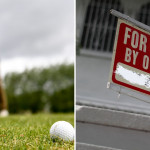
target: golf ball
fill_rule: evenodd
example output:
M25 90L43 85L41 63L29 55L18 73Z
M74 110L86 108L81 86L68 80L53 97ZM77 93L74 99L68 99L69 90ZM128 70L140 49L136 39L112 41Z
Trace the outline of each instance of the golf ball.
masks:
M53 140L57 139L60 139L66 141L74 141L74 130L73 126L69 123L65 121L60 121L56 122L51 126L50 131L50 136Z

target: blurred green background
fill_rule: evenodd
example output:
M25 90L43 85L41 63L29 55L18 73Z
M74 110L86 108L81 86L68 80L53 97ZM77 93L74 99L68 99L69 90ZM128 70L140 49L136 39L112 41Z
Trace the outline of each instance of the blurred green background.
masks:
M21 73L15 72L6 74L5 78L4 79L4 85L7 96L8 101L9 113L27 113L48 112L73 112L74 110L74 65L72 64L67 64L63 63L63 64L56 65L44 68L34 68L30 70L28 69Z

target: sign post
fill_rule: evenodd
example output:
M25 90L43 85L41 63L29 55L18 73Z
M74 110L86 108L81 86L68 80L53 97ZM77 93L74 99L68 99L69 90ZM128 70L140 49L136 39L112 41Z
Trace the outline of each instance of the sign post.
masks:
M119 17L116 31L116 35L114 45L112 61L110 74L109 81L111 83L113 83L127 88L136 91L146 94L150 95L150 27L147 26L129 17L114 10L112 10L111 13L116 16Z

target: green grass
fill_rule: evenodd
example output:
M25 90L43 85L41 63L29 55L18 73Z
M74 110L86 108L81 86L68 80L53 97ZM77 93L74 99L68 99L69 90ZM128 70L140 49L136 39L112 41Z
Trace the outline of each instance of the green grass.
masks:
M4 118L0 118L0 149L3 150L50 150L48 149L57 150L73 150L74 148L74 142L62 142L64 141L53 142L50 138L49 130L50 130L51 125L55 122L60 120L64 120L70 122L73 126L74 124L74 115L72 114L37 114L33 115L11 115L8 117Z

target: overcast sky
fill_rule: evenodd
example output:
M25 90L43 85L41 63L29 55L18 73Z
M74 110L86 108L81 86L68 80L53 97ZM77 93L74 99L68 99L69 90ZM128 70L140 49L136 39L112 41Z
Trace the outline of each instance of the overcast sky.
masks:
M66 62L74 62L74 4L73 0L0 0L0 49L1 69L3 77L7 72L14 71L22 71L26 68L31 68L35 66L44 66L57 63Z

